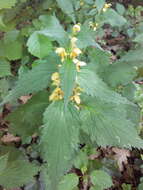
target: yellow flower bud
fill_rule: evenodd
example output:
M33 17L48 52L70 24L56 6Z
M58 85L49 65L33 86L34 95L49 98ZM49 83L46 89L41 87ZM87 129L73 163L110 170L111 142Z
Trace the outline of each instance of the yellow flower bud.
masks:
M75 24L73 27L73 32L75 33L80 32L81 28L80 29L80 24Z
M50 96L49 99L51 101L55 101L63 99L64 94L62 90L60 89L62 88L57 87Z
M70 54L70 58L74 59L75 58L81 54L83 52L78 48L73 48L72 52Z
M60 73L57 72L53 73L51 78L53 81L61 79L60 78L59 74Z
M76 43L78 39L76 37L72 37L71 40L71 47L74 48L76 47Z
M57 48L55 52L61 57L62 61L64 61L67 56L67 54L64 48L60 47L61 48Z
M106 12L108 8L109 8L113 5L110 3L105 3L104 7L103 8L103 12Z

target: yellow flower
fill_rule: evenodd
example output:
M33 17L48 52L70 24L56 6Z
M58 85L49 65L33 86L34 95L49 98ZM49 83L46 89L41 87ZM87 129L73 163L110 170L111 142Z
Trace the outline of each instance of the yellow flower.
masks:
M76 37L72 37L71 40L71 47L74 48L76 47L76 43L78 39Z
M50 101L55 101L63 99L64 94L62 90L60 89L62 88L57 87L52 93L49 98Z
M79 61L78 59L73 59L73 61L76 65L76 68L78 72L80 71L80 67L88 65L84 62L83 61Z
M76 48L73 48L72 52L70 54L70 58L74 59L75 58L79 56L82 52L80 49L75 47Z
M106 12L108 8L109 8L113 5L110 3L105 3L104 7L103 8L103 12Z
M57 48L55 52L61 57L62 61L64 61L67 56L67 54L64 48L62 47L58 48Z
M75 24L73 27L73 32L75 33L80 32L81 28L80 29L80 24Z
M51 81L55 81L51 84L53 85L58 86L60 85L60 77L58 72L54 72L56 73L53 73L51 79L53 80Z
M80 96L79 95L75 95L71 97L71 100L76 102L75 103L79 105L81 103Z
M91 21L90 20L89 25L94 31L96 31L99 24L98 23L94 23Z

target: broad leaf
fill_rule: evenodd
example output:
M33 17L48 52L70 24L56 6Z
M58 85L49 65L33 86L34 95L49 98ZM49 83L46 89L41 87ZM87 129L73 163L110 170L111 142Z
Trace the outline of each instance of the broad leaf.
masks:
M79 180L77 175L73 173L74 174L68 174L65 176L64 177L62 181L60 182L58 190L72 190L77 187Z
M73 92L73 88L75 87L76 77L77 72L76 70L76 66L71 60L67 60L63 65L60 70L61 82L61 86L64 93L64 98L65 104L66 106L68 102L70 97L71 96Z
M67 1L63 0L56 0L59 6L62 10L62 11L72 18L72 19L75 23L74 9L73 5L72 0L65 0Z
M18 98L23 95L26 95L30 93L35 93L44 89L48 86L49 83L51 78L51 74L57 70L57 65L59 61L58 57L54 56L49 56L47 60L40 64L36 66L31 70L26 73L23 74L18 81L15 87L10 91L9 95L5 97L4 101L1 103L5 103L8 101L16 100Z
M17 0L0 0L0 9L7 9L12 7L16 4Z
M120 63L116 62L116 63L109 66L106 70L104 74L104 78L108 84L112 86L112 87L116 87L118 85L126 85L130 83L135 78L137 74L136 69L132 66L128 64L124 63Z
M50 188L55 190L57 187L59 181L65 172L69 169L70 169L75 152L77 150L79 121L78 120L78 113L76 109L70 104L68 106L65 112L64 102L60 101L56 101L58 102L53 102L47 109L44 114L44 125L42 131L41 142L41 146L44 160L48 162L48 173L50 181ZM54 115L54 120L53 118Z
M48 37L51 37L49 38L57 41L62 45L66 45L68 42L68 36L67 34L60 23L59 24L59 20L54 16L41 15L39 18L40 21L42 22L43 26L44 29L38 32Z
M13 134L21 136L22 140L25 142L27 138L32 136L34 133L38 133L40 125L42 125L42 115L44 111L48 105L49 104L48 100L48 96L49 94L45 91L38 93L29 100L27 104L22 105L19 107L13 112L9 114L6 118L6 120L10 122L10 131Z
M48 37L44 35L37 32L34 32L30 37L28 40L27 44L29 52L33 55L39 58L43 58L47 56L48 56L48 55L52 50L52 44Z
M107 10L104 14L104 18L105 18L103 22L105 23L109 23L110 25L114 27L115 26L121 27L122 26L126 24L127 22L127 20L122 16L118 14L115 10L111 9Z
M141 140L137 133L137 131L133 123L129 120L128 120L125 108L119 105L118 106L112 103L107 103L98 99L89 97L86 97L83 101L83 108L84 108L81 112L81 119L83 124L82 126L84 131L88 134L89 134L93 142L96 142L99 146L103 146L104 147L108 145L110 146L114 146L130 148L133 147L142 148L143 144L143 140Z
M95 186L95 190L97 186L97 189L102 190L109 188L113 185L112 180L112 178L105 172L101 170L96 170L92 172L91 175L91 180L92 184Z
M100 79L96 73L92 71L87 68L83 69L78 74L78 76L77 81L80 86L84 91L86 93L89 95L97 97L106 102L113 102L117 104L130 104L130 103L127 99L123 97L119 94L111 90L110 89L102 80L103 79Z
M6 188L14 188L22 186L26 184L31 181L32 181L34 175L36 175L39 169L38 167L31 163L25 160L21 160L23 159L19 160L16 160L12 162L7 162L7 165L4 170L1 171L0 176L0 185L1 185ZM5 164L5 160L3 160L3 164L1 161L0 164L0 168Z
M0 77L3 77L11 75L10 67L10 63L8 61L4 60L0 60Z
M104 5L106 1L107 0L96 0L96 3L95 1L98 11L100 12L104 6Z

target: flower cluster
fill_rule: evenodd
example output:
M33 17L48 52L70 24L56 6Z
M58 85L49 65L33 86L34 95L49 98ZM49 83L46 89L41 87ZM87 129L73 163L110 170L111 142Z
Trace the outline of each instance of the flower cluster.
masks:
M110 3L105 3L103 9L102 8L103 12L106 12L108 8L109 8L113 5Z
M98 23L93 23L91 20L89 23L90 28L94 29L92 30L95 31L96 31L99 25Z

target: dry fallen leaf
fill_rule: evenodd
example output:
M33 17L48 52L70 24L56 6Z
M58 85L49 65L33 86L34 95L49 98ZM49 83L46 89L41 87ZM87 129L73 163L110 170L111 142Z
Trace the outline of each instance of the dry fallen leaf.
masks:
M20 137L16 137L11 134L7 133L9 134L4 135L1 139L2 142L5 143L18 142L20 141Z
M127 164L128 162L128 157L130 157L130 151L125 149L113 148L112 149L115 154L114 157L115 161L116 160L120 171L123 171L124 167L123 169L124 164Z

